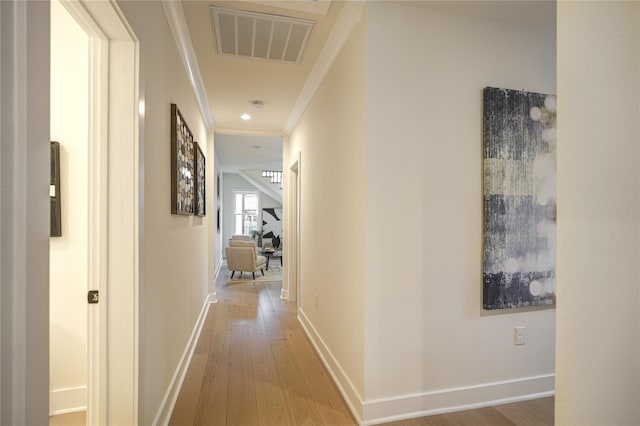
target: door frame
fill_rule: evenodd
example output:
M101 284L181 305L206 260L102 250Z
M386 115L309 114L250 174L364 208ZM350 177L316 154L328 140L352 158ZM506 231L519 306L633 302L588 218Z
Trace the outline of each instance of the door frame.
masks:
M287 273L288 283L286 292L283 288L282 297L296 302L299 308L301 305L301 270L300 265L301 241L300 230L301 208L301 154L299 151L297 157L290 166L288 172L288 226L288 240L289 244L287 248L289 252Z
M60 0L89 37L89 148L88 289L99 290L100 303L87 306L88 334L87 391L87 425L112 424L138 424L138 323L139 285L141 281L140 258L141 218L140 155L142 138L139 129L139 122L144 119L144 110L139 88L139 42L115 1Z

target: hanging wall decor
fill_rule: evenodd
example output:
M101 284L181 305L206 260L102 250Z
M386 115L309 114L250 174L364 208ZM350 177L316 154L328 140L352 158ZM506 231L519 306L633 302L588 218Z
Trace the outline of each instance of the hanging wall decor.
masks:
M61 208L60 185L60 146L59 142L52 141L50 144L50 153L51 157L50 162L50 237L58 237L62 236L61 222Z
M556 102L554 95L487 87L483 93L484 118L483 139L484 198L483 205L484 256L483 269L483 309L503 309L554 305L556 296Z
M262 218L263 228L263 238L272 239L272 243L275 248L279 248L283 232L283 221L282 223L283 212L283 208L263 208Z
M198 143L194 141L195 163L195 214L198 216L206 216L206 184L205 171L206 173L205 164L205 157Z
M194 214L195 194L195 168L194 139L190 130L176 105L171 103L171 214L190 215Z

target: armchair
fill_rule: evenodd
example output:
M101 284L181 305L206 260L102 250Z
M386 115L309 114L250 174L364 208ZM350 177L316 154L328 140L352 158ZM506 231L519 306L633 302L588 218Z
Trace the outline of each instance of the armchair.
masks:
M233 277L236 271L240 271L240 276L244 271L251 272L254 280L255 280L255 274L259 269L264 276L264 268L266 265L267 260L265 256L256 255L256 248L255 243L251 241L235 240L231 240L228 247L225 249L228 267L232 272L231 278L233 279Z

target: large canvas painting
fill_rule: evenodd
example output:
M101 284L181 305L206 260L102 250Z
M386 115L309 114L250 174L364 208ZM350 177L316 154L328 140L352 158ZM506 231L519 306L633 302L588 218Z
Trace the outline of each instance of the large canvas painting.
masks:
M554 305L556 295L556 96L529 92L487 87L483 93L484 121L483 138L484 200L483 204L484 246L483 279L483 303L485 310Z

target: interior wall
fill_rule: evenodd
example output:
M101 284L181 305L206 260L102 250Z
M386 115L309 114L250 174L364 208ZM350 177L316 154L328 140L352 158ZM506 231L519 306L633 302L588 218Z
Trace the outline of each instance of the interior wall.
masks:
M227 172L222 174L223 176L222 194L223 200L223 209L221 212L223 218L222 237L222 254L225 259L224 248L228 246L228 241L234 234L234 205L233 191L236 190L258 191L260 198L260 219L263 208L282 208L282 200L275 200L267 194L261 191L243 177L236 173L231 173ZM261 218L258 222L261 223Z
M50 7L49 2L27 2L16 0L5 0L0 2L1 35L0 60L2 78L0 82L0 128L1 132L0 155L0 265L0 297L2 317L0 324L1 349L0 392L0 423L10 425L39 425L48 423L49 371L49 202L48 191L50 156L49 140L50 134L50 78Z
M364 321L365 263L364 242L367 231L379 235L381 244L385 239L385 225L381 223L370 229L365 228L365 146L364 133L365 123L364 106L365 44L364 21L361 21L352 32L289 138L285 138L284 147L285 182L290 172L289 167L300 157L301 204L300 209L300 272L301 288L299 315L315 343L337 376L339 386L346 392L348 402L359 412L364 388L363 364L364 354Z
M640 424L640 310L639 273L640 141L640 3L634 2L558 2L558 110L559 114L558 193L558 284L556 423L562 425Z
M212 182L207 196L212 202L213 207L208 215L210 218L209 226L210 230L211 240L209 250L213 249L212 255L213 257L213 271L210 271L210 294L215 293L215 282L216 272L220 270L222 259L222 225L223 213L222 190L223 186L222 179L223 174L220 169L220 163L218 158L215 154L215 135L211 134L214 139L214 143L210 144L208 158L213 158L214 163L210 182Z
M141 267L145 272L140 287L139 341L139 424L152 424L182 356L209 292L209 236L208 221L206 217L172 215L170 211L171 176L170 171L170 103L176 103L194 136L206 154L211 152L208 146L213 140L202 119L188 78L160 2L138 2L120 1L119 5L140 42L140 73L141 91L145 94L144 147L144 189L144 234L141 243ZM207 168L213 167L213 158L207 157ZM207 188L212 188L213 183L207 180Z
M52 1L51 9L51 140L60 142L61 192L62 236L50 238L50 409L52 413L75 411L86 409L87 363L87 307L86 303L88 240L87 228L88 208L88 137L89 41L86 34L58 1Z
M426 4L371 2L366 5L366 165L366 229L365 420L413 413L554 391L555 310L490 315L482 310L482 88L489 86L549 93L556 92L555 30L543 30L430 10ZM514 346L515 326L526 326L526 345Z

